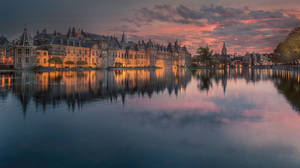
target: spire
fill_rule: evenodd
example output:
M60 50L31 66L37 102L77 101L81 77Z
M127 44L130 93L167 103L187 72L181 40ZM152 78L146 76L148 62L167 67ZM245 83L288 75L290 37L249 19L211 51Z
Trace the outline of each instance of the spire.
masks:
M72 32L72 37L76 37L76 32L77 34L75 27L74 28L73 26L72 30L71 34Z
M126 37L125 32L123 32L122 37L121 43L123 44L126 43Z
M71 28L69 27L67 34L68 37L71 37Z
M227 50L225 40L223 43L222 54L222 56L227 56Z
M19 44L20 45L26 46L31 45L31 41L29 40L31 40L29 35L27 31L27 28L24 28L24 31L20 39Z

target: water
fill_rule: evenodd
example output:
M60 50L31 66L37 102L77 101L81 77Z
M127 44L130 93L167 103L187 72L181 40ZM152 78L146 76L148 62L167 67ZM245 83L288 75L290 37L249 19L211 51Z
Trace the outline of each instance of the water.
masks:
M184 70L176 71L170 71L161 69L156 71L142 70L66 72L36 73L28 72L0 73L0 167L7 168L23 167L30 168L76 167L109 168L117 167L128 168L152 168L165 167L180 168L201 167L216 168L236 167L240 168L267 167L277 168L288 167L300 167L300 118L299 114L300 106L300 75L294 71L237 69L224 71L220 70L216 71L201 70L192 72Z

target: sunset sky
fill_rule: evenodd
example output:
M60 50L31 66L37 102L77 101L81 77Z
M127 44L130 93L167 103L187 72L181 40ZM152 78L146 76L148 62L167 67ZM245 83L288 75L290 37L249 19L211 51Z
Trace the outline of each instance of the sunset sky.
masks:
M220 52L223 40L227 42L229 52L232 53L244 54L246 52L271 52L278 43L283 40L292 29L300 25L300 11L299 0L200 0L110 0L28 0L24 1L16 0L1 0L0 11L0 33L5 35L12 40L17 37L25 26L33 33L38 29L47 28L50 32L56 29L60 32L65 33L68 27L73 26L95 33L120 36L123 30L127 33L129 40L149 39L150 38L160 43L165 43L178 39L182 45L186 45L192 52L199 46L204 46L208 45L217 52Z

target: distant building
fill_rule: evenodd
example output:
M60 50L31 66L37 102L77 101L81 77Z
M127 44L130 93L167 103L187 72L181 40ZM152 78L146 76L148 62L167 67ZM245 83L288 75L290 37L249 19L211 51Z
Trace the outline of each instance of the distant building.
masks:
M227 57L227 49L226 44L227 43L223 42L223 46L221 54L222 56Z
M227 49L226 44L227 43L223 42L223 48L222 46L221 56L222 58L221 59L223 63L227 65L230 64L231 64L231 60L230 55L227 54Z
M264 54L256 53L252 52L254 53L246 53L246 54L243 60L243 63L249 65L249 66L262 65L270 65L272 64L271 57L272 59L272 54Z

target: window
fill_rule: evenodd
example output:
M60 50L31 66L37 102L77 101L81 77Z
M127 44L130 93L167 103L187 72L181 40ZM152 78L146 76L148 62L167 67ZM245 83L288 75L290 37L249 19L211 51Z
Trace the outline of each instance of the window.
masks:
M18 49L18 54L21 55L22 53L22 49Z
M48 63L47 62L46 58L44 58L44 64Z
M37 64L39 64L40 63L40 59L37 59Z
M25 62L28 63L29 63L29 57L26 57Z
M46 54L48 53L44 52L44 56L48 55Z
M29 49L26 49L26 55L29 55L30 51Z
M18 63L22 63L21 57L18 58Z

